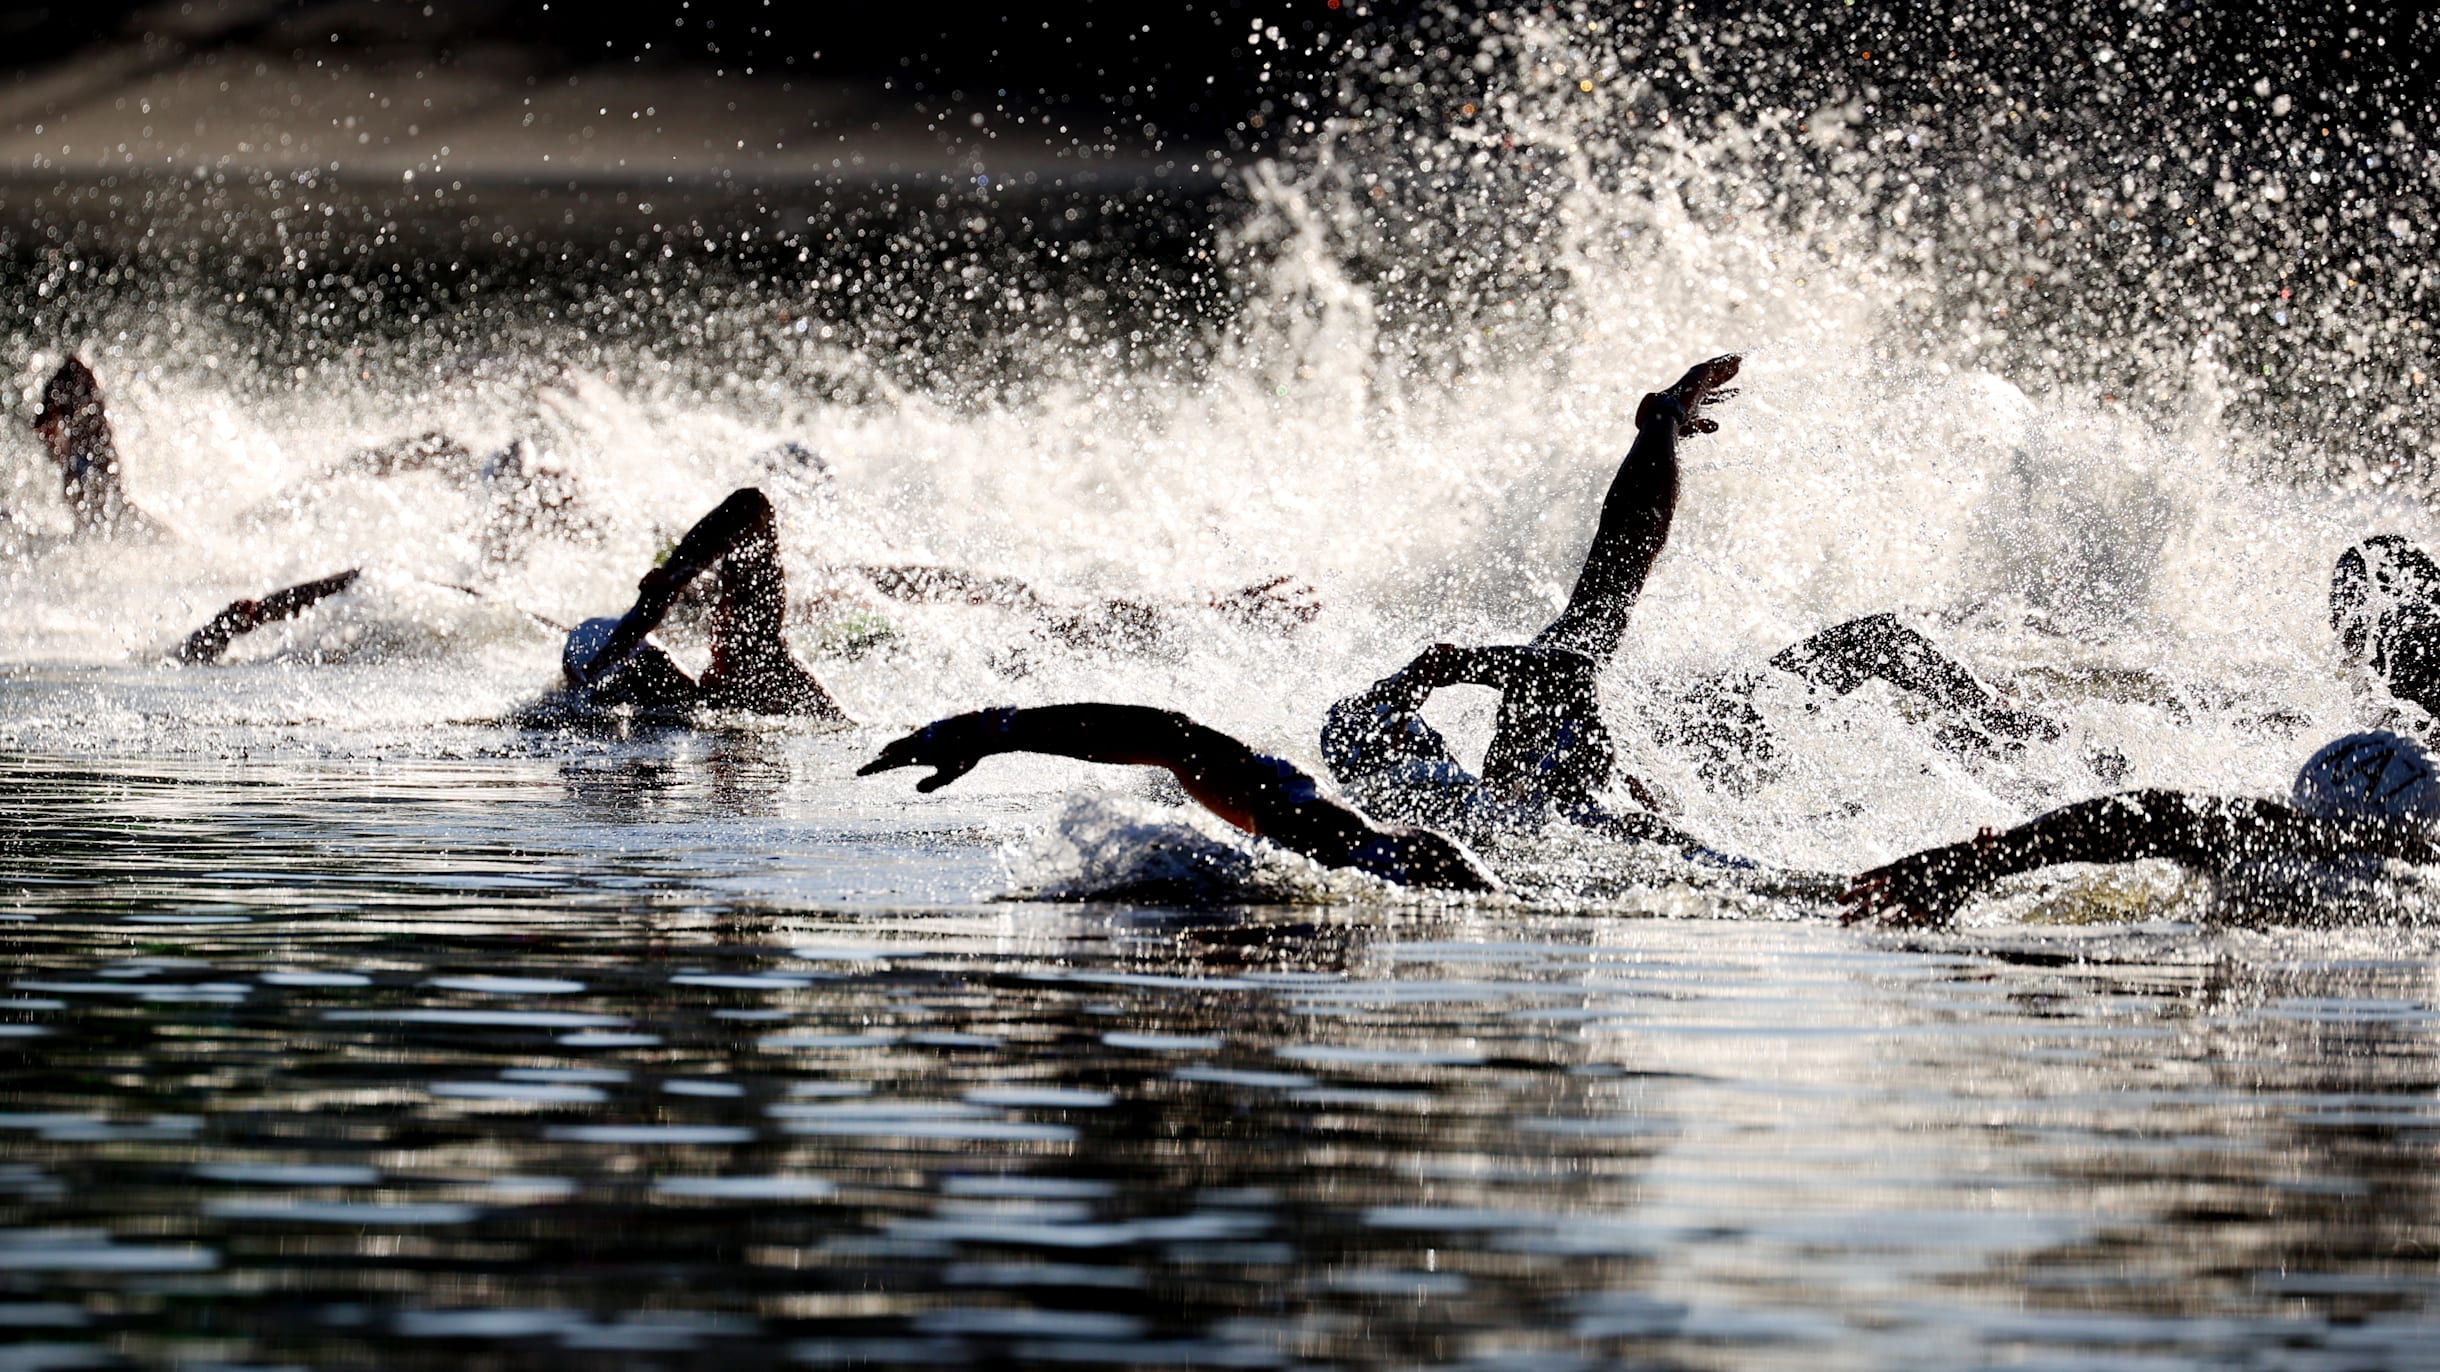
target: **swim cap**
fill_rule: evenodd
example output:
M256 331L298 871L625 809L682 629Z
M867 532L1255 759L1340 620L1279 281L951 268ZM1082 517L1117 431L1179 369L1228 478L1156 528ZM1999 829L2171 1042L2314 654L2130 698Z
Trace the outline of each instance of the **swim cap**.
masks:
M2292 802L2297 810L2319 818L2397 818L2440 819L2440 775L2422 745L2386 730L2349 734L2323 747L2301 768L2292 790Z
M563 672L572 680L579 679L583 670L605 646L620 620L606 616L585 620L570 630L563 645L562 662Z

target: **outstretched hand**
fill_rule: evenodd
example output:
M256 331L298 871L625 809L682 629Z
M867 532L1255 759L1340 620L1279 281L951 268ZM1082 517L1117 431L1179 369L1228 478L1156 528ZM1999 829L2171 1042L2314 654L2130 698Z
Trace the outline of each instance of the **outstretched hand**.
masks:
M1991 833L1987 830L1975 841L1924 850L1857 875L1840 898L1842 924L1872 922L1900 927L1933 927L1948 924L1981 883L1977 876L1978 858Z
M1645 395L1637 410L1636 425L1641 429L1662 406L1663 397L1675 402L1678 412L1678 432L1681 437L1718 431L1718 423L1700 413L1704 408L1722 403L1738 394L1738 390L1724 387L1740 371L1742 360L1741 355L1729 354L1697 364L1666 391Z
M887 744L876 757L859 768L856 775L867 776L904 767L934 767L934 774L916 781L916 790L927 793L943 788L972 770L982 759L997 750L991 745L1005 726L1005 711L981 711L936 722Z

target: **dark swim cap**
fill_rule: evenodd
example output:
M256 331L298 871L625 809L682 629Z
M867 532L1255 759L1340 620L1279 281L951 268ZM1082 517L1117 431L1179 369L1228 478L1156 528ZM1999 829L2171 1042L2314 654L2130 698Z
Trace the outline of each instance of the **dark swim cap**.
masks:
M2294 808L2319 818L2391 818L2440 819L2440 775L2424 748L2412 740L2388 731L2367 731L2342 737L2321 748L2300 770L2291 792Z

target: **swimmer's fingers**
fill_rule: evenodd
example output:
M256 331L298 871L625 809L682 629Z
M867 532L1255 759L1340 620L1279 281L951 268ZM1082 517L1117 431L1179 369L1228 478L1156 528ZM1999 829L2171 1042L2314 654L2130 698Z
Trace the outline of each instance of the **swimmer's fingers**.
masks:
M1857 875L1840 898L1840 922L1846 925L1868 922L1900 927L1928 927L1947 923L1955 903L1943 889L1921 854Z
M961 758L937 764L937 769L932 776L918 780L915 785L918 792L929 793L945 787L972 770L978 760L970 758Z
M1866 873L1853 878L1839 897L1839 923L1847 926L1876 920L1887 907L1887 877L1874 873Z
M933 767L933 775L918 780L915 788L920 792L929 793L948 785L974 768L980 758L972 751L958 749L930 726L889 743L870 761L858 768L856 775L865 776L906 767Z
M1321 610L1319 594L1313 586L1287 574L1280 574L1262 582L1231 592L1211 596L1208 603L1214 608L1257 627L1287 634L1316 618Z

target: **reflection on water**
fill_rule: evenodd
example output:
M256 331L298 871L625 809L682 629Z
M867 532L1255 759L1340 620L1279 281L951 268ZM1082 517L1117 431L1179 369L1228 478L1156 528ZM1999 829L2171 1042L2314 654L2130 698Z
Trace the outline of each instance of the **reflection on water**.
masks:
M2120 925L1911 942L1804 921L1662 920L1484 906L1189 910L1003 903L990 812L878 824L820 738L684 736L483 761L117 761L1 755L0 1320L0 1366L219 1365L459 1367L889 1365L1499 1366L2440 1365L2430 936L2234 934Z

